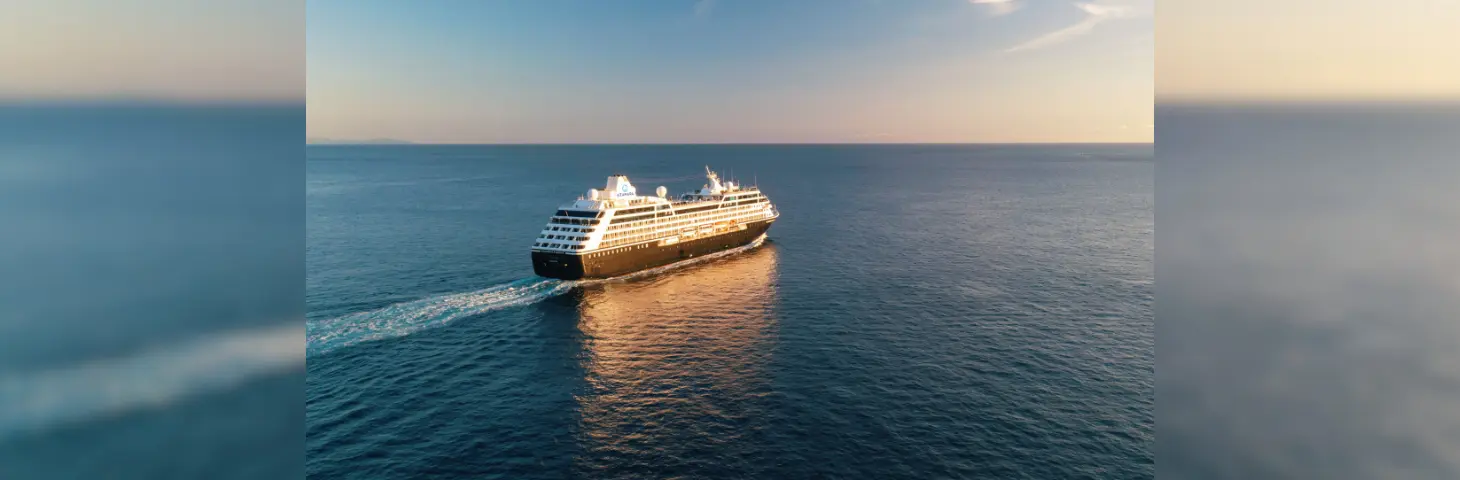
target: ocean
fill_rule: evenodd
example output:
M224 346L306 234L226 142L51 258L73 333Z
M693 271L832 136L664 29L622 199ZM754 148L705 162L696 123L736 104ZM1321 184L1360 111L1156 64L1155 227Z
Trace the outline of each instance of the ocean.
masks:
M1460 110L1450 105L1158 106L1157 146L303 146L303 107L20 106L0 107L0 478L332 478L897 477L1455 478L1460 475L1460 375L1459 189ZM533 278L527 247L553 208L620 171L645 188L692 189L704 164L761 185L783 213L763 245L618 281L569 283Z
M1460 105L1370 104L1166 104L1157 107L1157 192L1156 317L1159 321L1157 451L1160 477L1199 479L1306 478L1345 479L1460 479L1460 285L1460 135Z
M379 145L306 147L306 471L311 479L475 476L479 478L937 478L941 477L1150 478L1155 474L1154 163L1151 145L849 145L465 146ZM617 173L626 174L644 192L661 185L676 193L701 186L704 165L762 188L782 213L764 243L684 265L611 281L569 282L533 277L527 249L551 212Z
M0 104L0 478L224 479L297 478L303 475L304 283L303 105L32 104Z

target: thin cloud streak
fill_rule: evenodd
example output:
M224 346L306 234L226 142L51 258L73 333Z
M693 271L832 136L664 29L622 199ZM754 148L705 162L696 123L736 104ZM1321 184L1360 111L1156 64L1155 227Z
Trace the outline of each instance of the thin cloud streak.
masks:
M1005 50L1006 53L1031 50L1052 46L1089 33L1098 25L1109 20L1131 16L1132 9L1124 6L1102 5L1091 3L1078 3L1074 5L1086 13L1086 17L1076 24L1044 35Z
M984 7L988 10L991 16L1001 16L1009 14L1018 9L1020 5L1013 0L969 0L970 3Z

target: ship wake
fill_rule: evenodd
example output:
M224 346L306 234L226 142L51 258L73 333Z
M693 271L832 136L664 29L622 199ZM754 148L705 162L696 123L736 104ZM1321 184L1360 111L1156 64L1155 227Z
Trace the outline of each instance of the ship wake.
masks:
M318 355L343 347L363 342L404 336L422 330L447 324L456 320L497 310L534 303L568 291L576 282L533 277L498 285L475 291L434 296L392 305L376 310L357 313L331 319L308 322L306 326L306 351L308 356Z
M96 358L43 370L14 372L0 368L0 443L13 437L144 409L162 407L200 395L227 390L254 380L304 367L305 355L298 342L301 329L294 320L287 323L240 330L214 332L176 343L158 345L114 357Z
M470 292L439 295L396 304L379 309L328 319L306 322L306 354L311 357L363 342L401 337L423 330L445 325L454 321L503 309L533 304L567 292L573 288L650 276L676 269L744 252L761 246L767 238L763 235L747 245L660 267L649 269L610 279L569 281L536 277L518 280Z

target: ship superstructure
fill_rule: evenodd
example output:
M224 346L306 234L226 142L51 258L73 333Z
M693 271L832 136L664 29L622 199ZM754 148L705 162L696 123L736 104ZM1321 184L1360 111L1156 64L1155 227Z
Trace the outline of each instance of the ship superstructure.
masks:
M706 184L699 190L685 193L674 199L666 198L667 188L658 186L654 196L640 196L626 175L609 176L604 189L590 189L585 196L558 208L532 246L533 270L540 276L569 279L613 277L747 244L764 234L779 215L775 208L757 186L741 186L732 181L724 181L706 166Z

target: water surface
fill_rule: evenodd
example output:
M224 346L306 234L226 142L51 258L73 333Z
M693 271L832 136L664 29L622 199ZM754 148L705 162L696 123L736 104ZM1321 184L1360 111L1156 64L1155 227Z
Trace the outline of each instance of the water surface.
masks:
M0 104L0 478L288 478L302 475L304 353L303 344L303 170L300 160L305 115L303 105L248 105L204 106L96 104L31 104Z
M1153 178L1151 146L320 146L307 149L309 337L307 469L316 478L394 478L407 476L796 478L838 476L869 478L1154 476ZM704 164L763 189L783 212L764 245L686 267L617 281L572 283L533 278L527 249L552 210L616 173L626 173L643 192L665 184L673 193L699 187Z
M1178 478L1460 478L1460 299L1460 213L1459 108L1438 106L1352 105L1164 106L1158 110L1157 222L1158 227L1157 276L1160 353L1158 357L1160 474Z

